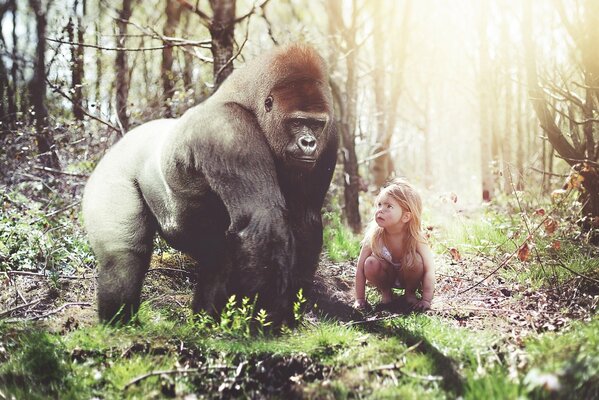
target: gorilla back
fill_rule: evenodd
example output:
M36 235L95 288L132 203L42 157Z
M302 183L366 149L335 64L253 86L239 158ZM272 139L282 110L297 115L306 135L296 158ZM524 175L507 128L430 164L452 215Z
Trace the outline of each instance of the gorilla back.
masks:
M312 47L301 45L292 45L274 50L234 72L207 101L190 109L179 119L152 121L129 131L101 160L86 185L83 200L83 217L88 236L98 262L98 309L100 318L105 321L129 319L139 306L142 284L149 265L154 235L158 232L170 245L192 256L198 263L198 277L192 306L194 311L205 310L218 314L230 295L258 296L258 307L265 308L275 322L285 321L292 313L292 304L298 289L311 284L322 246L321 208L334 170L338 141L333 121L332 101L324 62Z

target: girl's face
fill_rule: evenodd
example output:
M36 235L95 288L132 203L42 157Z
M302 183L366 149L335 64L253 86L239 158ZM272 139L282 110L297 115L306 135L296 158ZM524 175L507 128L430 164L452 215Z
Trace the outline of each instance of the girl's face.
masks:
M375 215L375 221L380 227L386 229L400 224L402 225L408 222L410 218L410 213L404 211L395 199L386 193L384 193L379 197Z

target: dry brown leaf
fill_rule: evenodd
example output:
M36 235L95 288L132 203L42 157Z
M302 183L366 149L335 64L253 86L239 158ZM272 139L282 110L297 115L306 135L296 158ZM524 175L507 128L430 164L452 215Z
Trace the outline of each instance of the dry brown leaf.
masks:
M455 248L450 248L449 251L450 255L451 253L452 258L454 261L458 261L461 260L461 256L459 251Z
M550 217L544 222L544 228L547 234L551 235L555 232L558 227L558 222L554 219Z
M552 245L551 245L554 250L556 250L556 251L561 249L561 242L558 240L556 240L552 242Z
M545 214L545 210L542 208L540 208L536 210L535 211L533 215L535 215L544 216Z
M530 247L526 241L518 250L518 259L523 262L527 261L530 256Z

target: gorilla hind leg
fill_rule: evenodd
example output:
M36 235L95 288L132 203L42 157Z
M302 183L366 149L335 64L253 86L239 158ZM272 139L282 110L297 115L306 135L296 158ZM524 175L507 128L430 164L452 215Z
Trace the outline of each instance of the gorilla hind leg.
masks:
M99 269L97 283L98 313L101 321L110 323L127 322L137 313L139 308L142 284L149 265L152 249L150 245L145 251L126 249L112 252L99 257Z

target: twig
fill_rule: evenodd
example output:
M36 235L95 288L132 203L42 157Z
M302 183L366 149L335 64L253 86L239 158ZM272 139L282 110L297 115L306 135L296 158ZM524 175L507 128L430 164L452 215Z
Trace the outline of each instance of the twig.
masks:
M59 174L64 175L76 177L87 178L89 177L89 174L83 174L64 171L59 170L47 167L36 166L32 167L37 170L38 170L55 174Z
M253 14L260 8L264 9L270 0L263 0L261 4L259 5L254 5L251 10L247 13L240 17L235 20L235 23L239 23L240 22L246 18L248 18Z
M59 88L51 83L47 76L45 79L46 83L50 86L50 88L72 103L86 115L92 119L97 121L118 132L120 132L118 129L108 122L103 120L102 119L91 114L84 108L80 105L75 102L72 98L65 93Z
M47 278L51 276L50 274L24 271L7 270L9 271L5 271L7 274L12 275L38 276ZM63 275L58 275L58 278L65 279L89 279L96 278L96 276L95 275L85 276Z
M187 270L174 268L165 268L159 267L161 268L153 268L148 270L148 274L150 272L180 272L190 275L194 274L192 272Z
M396 362L396 363L389 364L383 365L369 369L369 372L372 372L386 370L399 370L404 366L403 363ZM414 345L409 347L405 350L399 355L398 354L397 359L401 359L402 358L408 353L414 350L421 344L422 344L422 340L421 340Z
M7 322L11 322L30 321L41 319L60 312L64 309L71 306L90 307L92 304L88 302L69 302L71 303L66 303L56 309L52 310L40 315L21 319L15 319L7 320Z
M73 203L62 208L58 210L56 210L50 213L31 222L30 225L32 225L40 221L44 218L49 218L53 216L63 212L80 204L82 200L78 200Z
M123 388L123 391L127 389L131 386L141 381L153 376L166 375L180 374L184 374L196 372L199 372L202 368L190 368L188 369L182 369L164 370L152 371L137 377L128 382ZM229 369L233 367L222 365L216 365L214 366L207 366L203 368L208 369Z
M529 167L530 169L543 174L546 175L555 177L566 178L568 177L568 175L551 173L551 172L544 171L534 167Z
M558 259L557 258L558 264L555 264L565 269L575 275L584 279L594 282L594 283L599 284L599 280L596 279L583 274L575 271L570 268L567 266L565 264L562 260Z
M398 371L404 375L411 378L419 380L429 381L430 382L443 380L444 379L440 376L435 376L431 375L427 376L422 376L418 375L402 370Z
M24 308L36 305L42 301L44 299L39 299L32 302L24 304L8 309L4 311L0 312L0 318L10 314L15 311L17 311Z
M390 315L382 317L370 319L368 320L354 321L350 321L343 324L343 326L350 326L362 324L382 321L398 317L398 315L394 314L395 315Z

